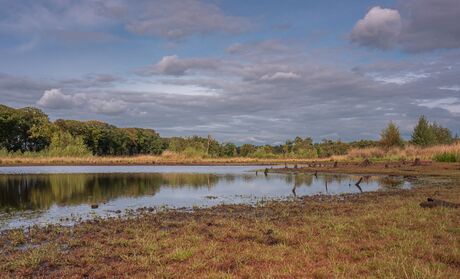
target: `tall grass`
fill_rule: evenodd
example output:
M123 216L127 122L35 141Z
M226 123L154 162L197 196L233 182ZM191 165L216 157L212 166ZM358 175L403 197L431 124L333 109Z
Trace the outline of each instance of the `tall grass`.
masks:
M348 152L346 158L350 160L358 160L368 158L375 160L387 161L398 160L414 160L415 158L419 158L423 160L433 160L443 162L460 162L460 143L449 145L438 145L424 148L412 145L408 145L404 147L387 149L379 147L352 149Z
M76 147L70 146L64 149L47 149L37 152L19 152L21 151L13 152L9 152L4 149L0 149L0 158L46 158L57 157L78 158L82 158L93 157L90 151Z
M9 152L4 149L0 149L0 164L6 165L15 164L119 164L162 164L213 163L247 164L252 163L283 163L288 162L295 163L299 163L312 160L319 161L359 161L367 158L376 161L386 161L413 160L417 158L424 160L432 160L440 162L460 162L460 143L450 145L441 145L424 148L412 145L408 145L404 147L387 149L378 147L366 148L356 148L352 149L345 155L339 155L326 158L317 158L287 157L277 156L273 153L257 152L248 157L223 157L213 158L204 153L199 150L191 149L187 149L180 153L176 152L166 151L161 155L116 156L106 156L104 157L94 156L88 151L78 146L66 148L51 148L38 152Z

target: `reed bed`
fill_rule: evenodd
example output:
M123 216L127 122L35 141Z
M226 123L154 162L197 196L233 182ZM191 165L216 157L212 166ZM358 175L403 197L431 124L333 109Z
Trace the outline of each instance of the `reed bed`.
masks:
M306 159L290 158L259 158L237 157L208 158L204 157L188 157L184 154L169 153L159 156L152 156L148 155L136 156L110 157L88 156L90 157L34 157L12 156L0 156L0 165L6 166L25 165L154 165L158 164L159 165L185 165L189 164L196 165L208 165L231 164L237 165L254 164L282 164L286 163L293 164L305 162L308 160ZM326 158L325 160L330 160L330 158Z
M419 158L423 160L433 160L445 162L458 162L460 158L460 143L456 143L451 145L438 145L424 148L412 145L408 145L401 148L391 148L387 149L379 147L352 149L349 151L346 157L349 160L359 160L367 158L384 161L403 160L414 160L415 158Z
M166 151L161 155L156 156L152 155L124 156L52 156L48 154L32 153L14 153L0 152L0 165L6 166L23 165L152 165L157 164L164 165L169 164L176 165L195 164L199 165L214 164L286 164L304 163L312 161L359 161L367 158L376 161L388 161L411 160L418 158L422 160L432 160L440 162L460 162L460 143L456 143L451 145L440 145L424 148L412 145L407 145L401 148L390 148L388 149L380 147L358 148L350 149L346 155L338 155L325 158L292 158L284 157L264 158L242 157L220 157L216 158L203 156L192 156L189 154Z

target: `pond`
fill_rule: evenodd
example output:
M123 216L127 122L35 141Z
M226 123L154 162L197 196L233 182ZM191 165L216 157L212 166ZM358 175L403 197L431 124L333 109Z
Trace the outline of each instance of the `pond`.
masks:
M355 185L361 176L334 174L320 174L316 176L311 174L281 174L269 173L266 177L261 170L256 174L255 170L266 168L262 166L76 166L46 167L0 167L0 230L53 223L69 225L76 221L99 217L118 216L142 208L190 208L235 203L254 203L263 199L287 199L309 195L324 194L331 195L345 193L357 193L392 188L407 188L411 185L401 178L384 176L369 176L364 178L359 187Z

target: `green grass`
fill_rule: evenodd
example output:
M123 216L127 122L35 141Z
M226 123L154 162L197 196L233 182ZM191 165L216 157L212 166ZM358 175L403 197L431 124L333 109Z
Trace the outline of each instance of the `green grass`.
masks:
M450 152L444 152L446 153L437 154L433 156L433 160L437 161L438 162L449 162L451 163L460 162L460 153Z

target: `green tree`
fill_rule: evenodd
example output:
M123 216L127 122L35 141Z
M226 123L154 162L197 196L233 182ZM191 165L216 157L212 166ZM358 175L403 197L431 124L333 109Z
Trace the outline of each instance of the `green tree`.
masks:
M439 144L451 144L454 140L452 133L448 128L443 127L438 124L434 122L430 127L432 130L436 139L436 143Z
M419 119L417 124L414 128L411 138L411 142L414 144L422 146L428 146L436 144L436 137L430 124L422 114Z
M13 152L18 151L24 152L27 151L39 151L45 149L51 143L52 125L49 121L48 116L38 109L29 107L20 109L16 109L1 105L0 108L0 143L1 147Z
M380 143L383 147L388 148L396 146L401 146L403 145L403 141L400 134L399 128L392 122L390 122L386 128L382 130L381 134L379 135L381 136Z
M88 156L92 155L91 151L87 148L82 137L80 136L74 137L69 132L58 131L53 134L50 145L48 149L48 154L54 156L66 156L79 157Z
M296 137L293 142L290 154L293 156L297 157L306 158L313 158L317 157L317 152L315 148L314 149L313 140L309 137L303 139L300 137ZM291 142L288 141L284 150L288 151L289 147L289 143Z
M237 149L235 144L231 143L225 143L222 148L223 150L223 155L227 157L232 157L236 155L237 155Z
M257 147L251 144L243 144L239 149L239 155L245 157L247 157L253 154L256 151Z
M323 139L321 143L315 144L315 146L317 151L318 157L324 158L327 157L334 155L345 155L350 147L350 145L339 140L335 141L327 139Z

